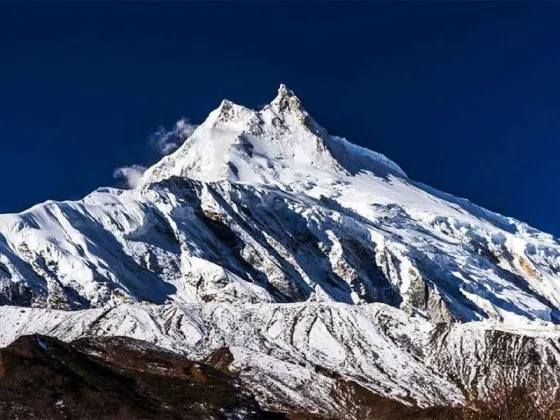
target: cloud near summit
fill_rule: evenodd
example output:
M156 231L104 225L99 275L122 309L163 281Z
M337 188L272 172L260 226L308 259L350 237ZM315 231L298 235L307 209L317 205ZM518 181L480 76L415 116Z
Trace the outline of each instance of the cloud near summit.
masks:
M150 137L149 141L151 146L162 155L167 155L175 151L194 131L197 127L197 125L190 123L186 118L182 118L175 123L174 127L170 130L161 127Z
M182 118L175 123L172 129L168 130L163 127L161 127L149 137L149 143L160 155L167 155L175 151L194 131L197 127L197 125L190 123L186 118ZM123 184L126 188L135 188L141 183L143 175L147 168L142 165L135 164L116 168L113 172L113 177L118 180L121 180Z
M115 169L112 176L116 179L122 180L123 184L128 188L136 188L141 182L143 174L147 168L141 165L129 165L131 166L126 166Z

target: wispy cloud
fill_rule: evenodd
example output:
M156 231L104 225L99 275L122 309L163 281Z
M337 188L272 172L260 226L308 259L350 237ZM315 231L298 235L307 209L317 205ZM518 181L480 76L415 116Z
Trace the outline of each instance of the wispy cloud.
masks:
M162 155L167 155L171 153L181 146L184 142L194 131L198 126L191 123L185 118L181 118L170 130L161 127L153 134L149 138L149 145ZM125 166L115 169L113 173L114 178L121 181L122 185L127 188L135 188L141 183L143 174L147 169L144 165L132 164L134 165Z
M190 123L186 118L182 118L175 123L174 127L170 130L160 127L150 138L150 143L161 155L167 155L171 153L181 146L184 142L194 131L197 127L197 125Z
M146 167L139 165L132 165L115 169L113 173L113 177L122 181L125 187L130 188L136 188L141 182L142 176L146 169Z

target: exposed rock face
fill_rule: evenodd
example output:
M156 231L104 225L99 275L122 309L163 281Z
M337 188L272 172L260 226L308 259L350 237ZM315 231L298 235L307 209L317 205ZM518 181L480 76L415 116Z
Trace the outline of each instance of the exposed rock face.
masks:
M0 418L6 419L21 418L77 419L81 418L110 419L166 418L183 419L238 419L284 418L283 415L264 412L249 392L242 387L238 379L205 364L197 363L150 345L130 339L115 338L99 340L80 340L70 345L45 336L27 336L19 339L6 348L0 350Z
M100 189L77 202L46 202L19 214L0 215L0 295L1 343L6 345L22 334L43 333L68 341L82 337L123 335L148 341L200 361L224 347L231 351L233 368L263 406L271 410L342 415L348 411L340 386L350 383L401 403L421 406L461 404L467 391L484 392L497 365L515 365L520 375L538 374L557 385L560 291L560 243L553 236L410 180L398 165L381 155L330 134L313 120L293 93L281 85L277 98L258 112L224 100L179 148L147 171L141 186L132 190Z

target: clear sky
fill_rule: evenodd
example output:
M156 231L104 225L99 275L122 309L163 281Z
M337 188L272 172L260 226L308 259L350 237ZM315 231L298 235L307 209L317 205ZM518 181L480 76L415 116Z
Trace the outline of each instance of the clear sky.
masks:
M113 169L128 164L150 165L159 158L146 139L161 126L170 126L183 115L197 124L225 98L254 108L273 99L281 81L297 93L315 119L333 133L387 155L415 179L560 236L559 158L560 146L560 3L545 2L535 3L470 2L322 3L134 3L116 3L0 4L0 212L19 211L46 199L77 199L99 186L114 185Z

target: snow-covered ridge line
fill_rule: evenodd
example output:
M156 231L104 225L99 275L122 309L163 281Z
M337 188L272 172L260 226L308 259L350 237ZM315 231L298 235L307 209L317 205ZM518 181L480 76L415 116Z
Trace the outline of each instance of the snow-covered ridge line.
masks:
M381 395L409 404L424 406L461 403L465 397L462 388L485 388L491 378L487 376L487 370L497 361L487 356L501 352L507 345L511 363L506 364L508 370L518 369L521 376L544 370L553 383L558 379L557 363L560 359L557 347L560 342L560 331L556 328L537 328L528 336L520 332L494 330L486 323L435 325L383 304L350 305L333 303L263 304L212 304L180 305L120 305L110 310L62 311L0 307L0 322L17 336L36 333L47 334L69 342L84 337L122 336L146 341L197 360L203 360L217 350L227 348L235 358L230 368L238 374L268 408L282 409L283 404L331 413L342 410L330 396L337 386L336 377L356 382ZM542 355L542 363L525 363L523 359L536 354ZM3 337L0 346L10 343L11 337ZM335 377L328 372L337 372Z

